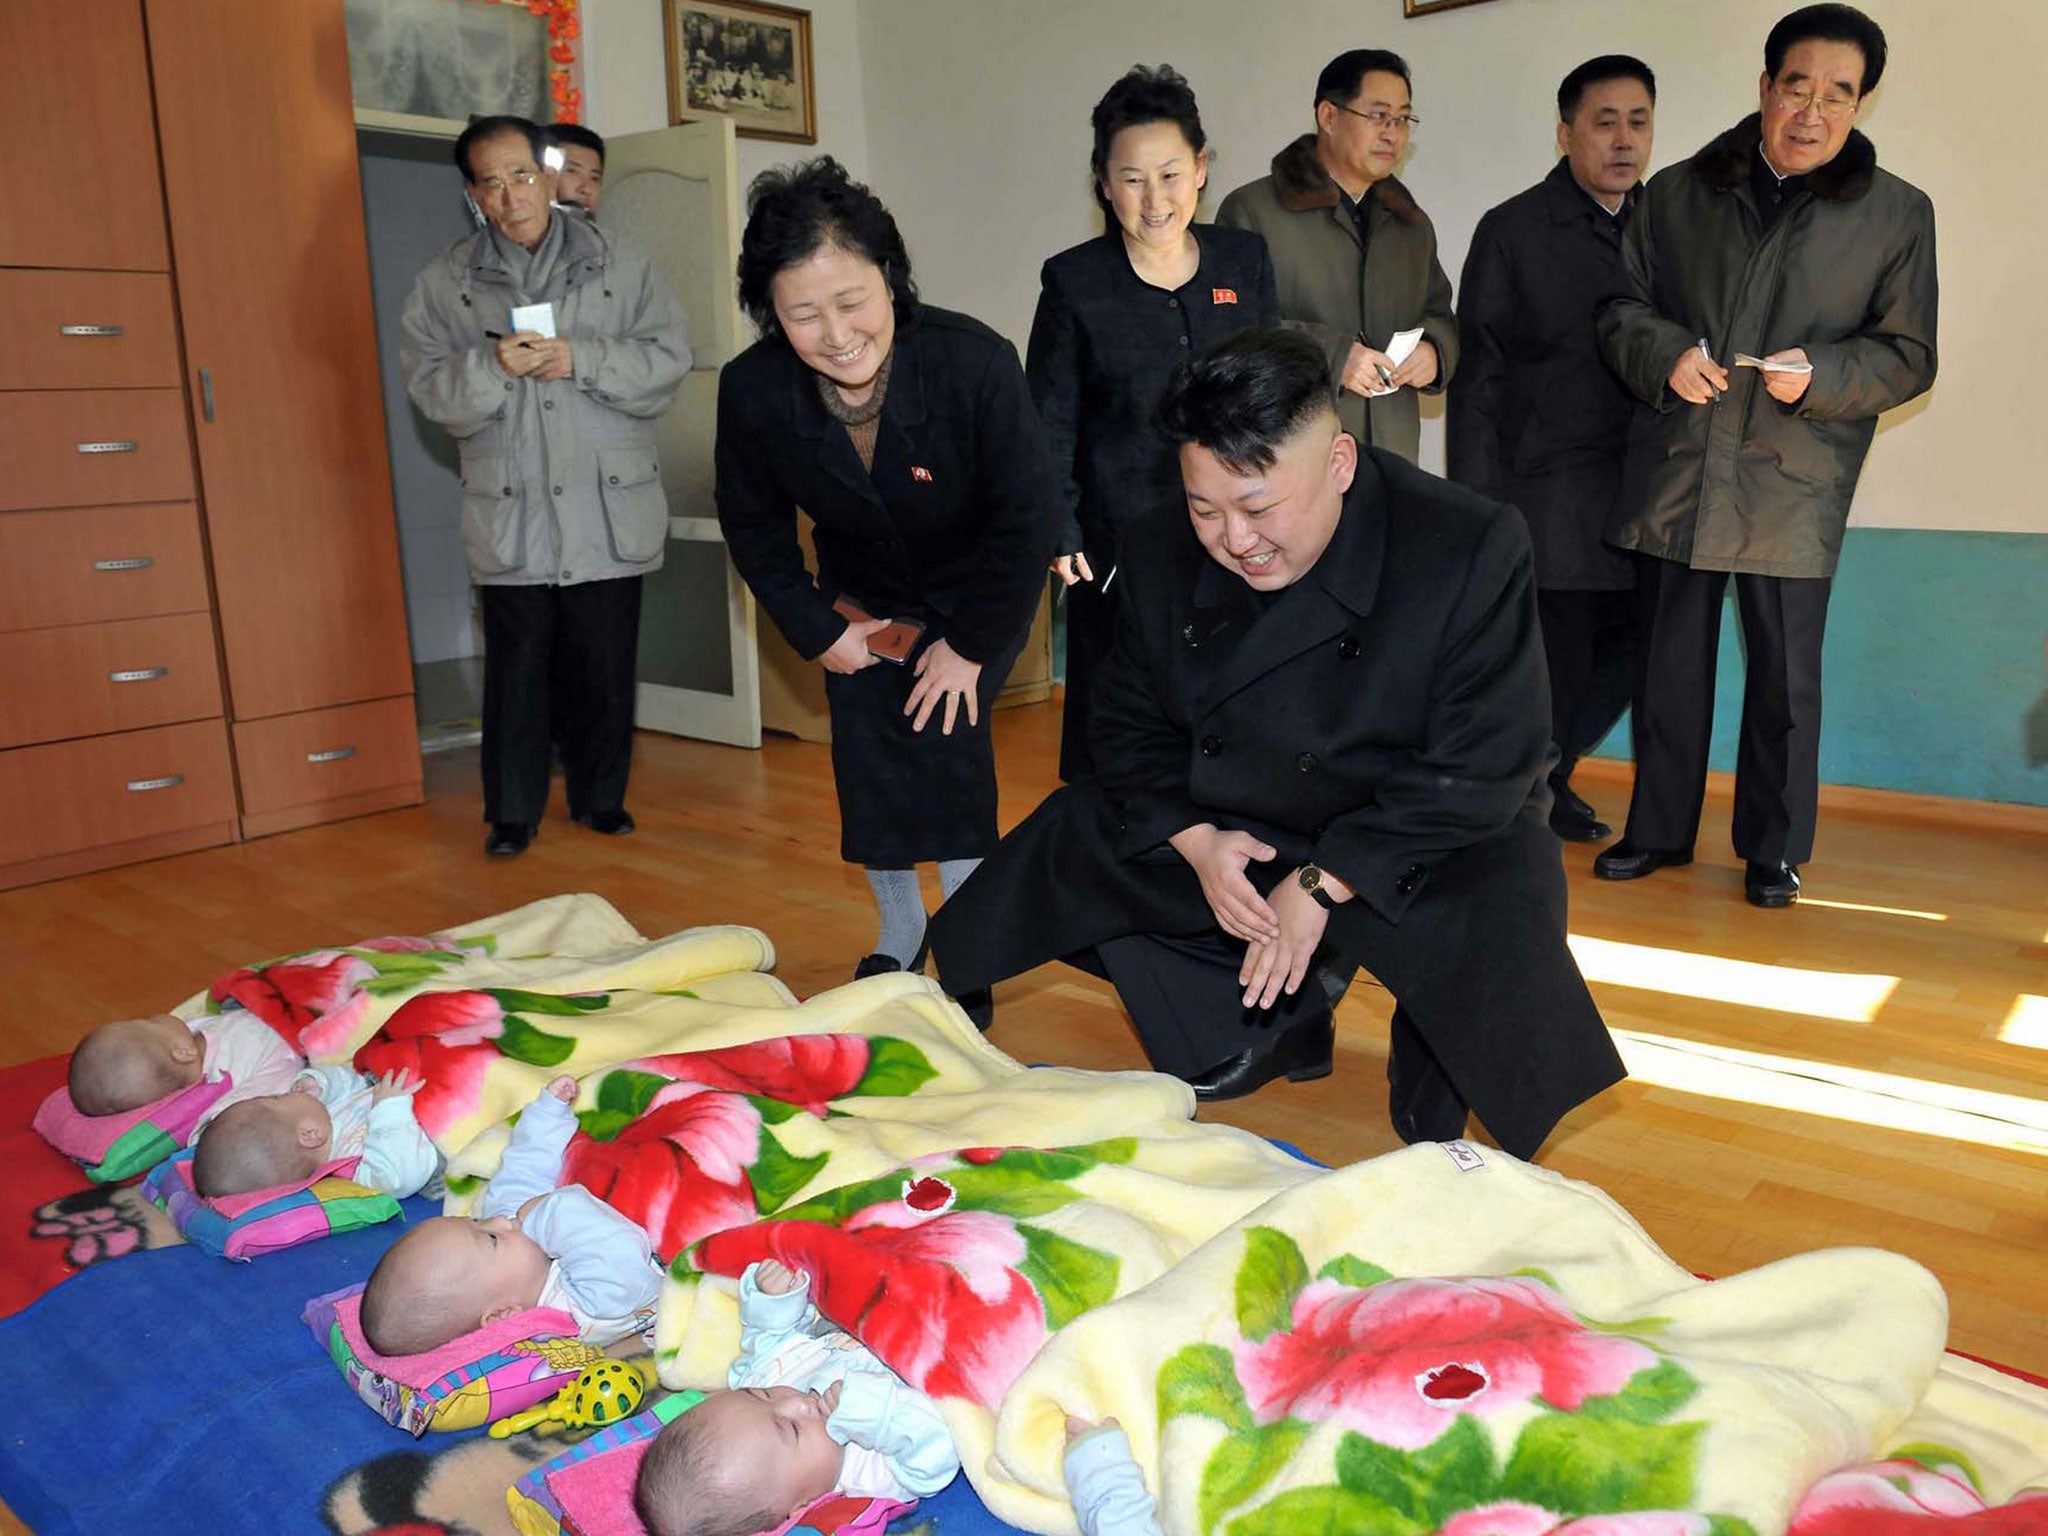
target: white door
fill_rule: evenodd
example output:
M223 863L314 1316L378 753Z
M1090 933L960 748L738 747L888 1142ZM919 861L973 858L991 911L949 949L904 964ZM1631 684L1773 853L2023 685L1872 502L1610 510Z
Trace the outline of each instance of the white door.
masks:
M636 724L640 727L749 747L761 745L760 707L753 597L732 566L718 528L713 497L713 448L718 371L745 343L734 278L741 225L732 122L723 117L609 140L599 222L649 252L685 308L694 358L693 370L657 431L671 521L664 568L644 581L637 670Z

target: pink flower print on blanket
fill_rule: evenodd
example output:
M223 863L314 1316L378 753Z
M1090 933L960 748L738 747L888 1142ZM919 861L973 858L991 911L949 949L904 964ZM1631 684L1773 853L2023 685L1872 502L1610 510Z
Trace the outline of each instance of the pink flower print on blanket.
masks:
M679 1081L659 1090L640 1114L625 1122L609 1140L592 1136L590 1127L604 1129L602 1108L589 1113L565 1154L562 1182L581 1184L644 1228L664 1263L705 1235L757 1219L759 1213L748 1170L762 1149L762 1116L745 1097Z
M1684 1513L1647 1512L1590 1516L1571 1520L1539 1506L1511 1501L1463 1511L1439 1526L1435 1536L1710 1536L1713 1523L1708 1517Z
M1414 1451L1437 1440L1460 1413L1486 1418L1537 1399L1558 1410L1573 1411L1589 1396L1613 1394L1658 1357L1636 1340L1591 1331L1535 1281L1512 1279L1393 1280L1362 1290L1327 1279L1308 1284L1294 1300L1290 1329L1237 1348L1237 1366L1254 1416L1264 1424L1290 1417L1340 1422L1383 1444Z
M2025 1493L2005 1505L1987 1506L1963 1455L1939 1446L1914 1447L1914 1454L1838 1471L1821 1479L1806 1494L1794 1514L1788 1536L2048 1536L2048 1491Z
M344 948L313 950L232 972L216 981L208 992L214 1008L231 1000L267 1023L295 1050L312 1058L342 1052L369 1008L369 999L418 987L476 954L490 952L495 942L490 936L473 936L462 940L394 935L363 940Z
M630 1063L630 1067L731 1092L774 1099L793 1108L819 1117L825 1114L834 1100L855 1092L869 1072L872 1054L870 1040L859 1035L817 1034L785 1037L705 1051L657 1056ZM877 1041L884 1046L897 1042Z
M504 1034L507 1016L499 1000L487 991L454 991L422 994L404 1002L373 1038L357 1051L352 1062L358 1070L377 1076L394 1072L417 1079L423 1085L413 1097L414 1116L429 1138L438 1138L472 1111L480 1100L485 1072L499 1054L495 1042Z

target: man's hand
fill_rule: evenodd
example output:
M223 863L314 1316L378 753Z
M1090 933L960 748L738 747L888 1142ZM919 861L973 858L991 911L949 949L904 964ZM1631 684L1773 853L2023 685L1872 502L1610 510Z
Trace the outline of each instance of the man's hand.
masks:
M1435 345L1425 338L1419 342L1405 361L1392 371L1392 385L1398 387L1425 388L1436 381L1440 369L1440 358Z
M866 638L891 625L892 619L871 619L848 622L839 639L818 658L826 671L844 675L854 673L876 664L878 660L867 648Z
M396 1097L414 1095L424 1084L423 1079L412 1077L408 1070L394 1069L385 1073L374 1081L371 1088L371 1100L373 1104Z
M1390 382L1396 372L1395 364L1389 356L1360 342L1354 342L1346 358L1340 378L1341 387L1364 397L1384 393L1392 386ZM1380 369L1385 369L1386 377L1382 376Z
M1799 401L1810 386L1812 375L1809 367L1796 372L1771 369L1763 370L1764 387L1774 399L1789 404ZM1803 348L1793 348L1767 355L1763 360L1767 363L1811 364Z
M1728 371L1712 359L1697 344L1688 347L1674 365L1667 379L1667 386L1683 400L1696 405L1710 403L1728 388L1729 378Z
M1231 936L1254 943L1278 937L1280 930L1275 912L1243 873L1248 862L1266 862L1276 857L1276 850L1246 831L1220 831L1213 824L1200 823L1176 834L1168 841L1197 873L1204 895L1220 927Z
M940 701L945 703L942 734L950 736L963 701L968 725L978 724L978 681L982 667L957 654L944 639L938 640L921 654L914 668L919 679L904 706L903 714L914 715L912 729L921 733Z
M504 372L513 377L524 377L535 372L541 366L545 355L541 349L548 341L539 332L520 331L499 339L495 344L495 353L499 365Z
M534 344L534 350L541 355L542 360L532 375L538 381L550 381L573 377L574 367L570 340L558 337L543 340Z
M1278 937L1251 945L1240 971L1239 983L1245 987L1244 1007L1262 1009L1271 1007L1284 990L1290 997L1297 991L1307 973L1314 954L1322 940L1329 914L1291 875L1274 889L1270 902L1277 919Z
M1063 554L1055 558L1051 565L1052 570L1067 588L1079 582L1092 582L1094 578L1085 553L1077 551L1071 554Z
M806 1276L772 1258L764 1258L758 1262L755 1274L755 1285L763 1294L776 1295L786 1294L800 1288L805 1282Z

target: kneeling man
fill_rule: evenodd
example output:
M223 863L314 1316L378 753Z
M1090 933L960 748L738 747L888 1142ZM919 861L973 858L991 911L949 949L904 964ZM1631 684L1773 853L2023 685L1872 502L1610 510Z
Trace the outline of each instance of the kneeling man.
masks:
M1549 706L1528 535L1512 510L1444 482L1341 431L1326 363L1315 344L1293 333L1259 329L1234 336L1175 373L1158 408L1161 427L1178 444L1186 498L1141 523L1120 566L1128 586L1094 706L1094 777L1058 791L1009 836L932 920L932 949L949 992L986 985L1059 957L1101 972L1116 985L1156 1069L1188 1079L1201 1099L1236 1098L1281 1075L1304 1081L1332 1070L1332 997L1362 964L1396 997L1389 1066L1393 1126L1408 1142L1460 1135L1470 1107L1508 1152L1530 1157L1563 1114L1625 1073L1567 947L1560 847L1548 828Z

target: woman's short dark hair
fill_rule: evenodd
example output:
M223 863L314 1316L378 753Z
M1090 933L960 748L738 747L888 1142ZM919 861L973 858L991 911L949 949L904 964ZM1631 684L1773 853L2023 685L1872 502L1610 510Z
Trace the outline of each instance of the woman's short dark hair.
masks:
M882 270L890 289L897 322L912 320L919 305L908 253L892 214L866 186L853 180L838 161L829 155L761 172L749 186L747 219L737 266L739 303L764 334L774 334L777 326L770 287L776 275L831 246L870 261Z
M1186 79L1168 64L1153 66L1135 65L1115 82L1092 109L1093 145L1091 160L1094 196L1106 214L1111 207L1102 190L1113 142L1123 130L1158 122L1172 122L1198 156L1207 144L1194 94Z
M1798 43L1814 40L1852 44L1861 51L1865 65L1858 95L1876 89L1886 64L1887 46L1882 28L1869 16L1849 4L1827 3L1806 5L1780 19L1768 34L1765 46L1765 74L1774 81L1781 71L1786 54Z
M1155 420L1161 433L1175 445L1194 443L1208 450L1229 469L1241 475L1267 470L1276 461L1278 448L1314 419L1334 411L1335 399L1329 368L1320 345L1299 332L1267 327L1239 332L1179 366L1169 378L1156 409Z
M1383 72L1395 75L1412 88L1409 66L1401 56L1388 49L1351 49L1333 59L1324 67L1317 80L1314 101L1318 103L1328 101L1341 106L1348 105L1360 92L1364 75L1371 72Z
M473 118L456 139L453 148L453 157L467 184L475 181L469 157L477 144L502 135L518 135L524 138L530 150L535 171L544 170L546 142L544 130L529 119L511 115L492 115Z
M1634 79L1643 84L1653 105L1656 100L1656 80L1650 66L1634 56L1612 54L1595 57L1577 66L1564 77L1557 92L1557 103L1560 120L1569 123L1574 119L1584 95L1591 86L1621 79Z

